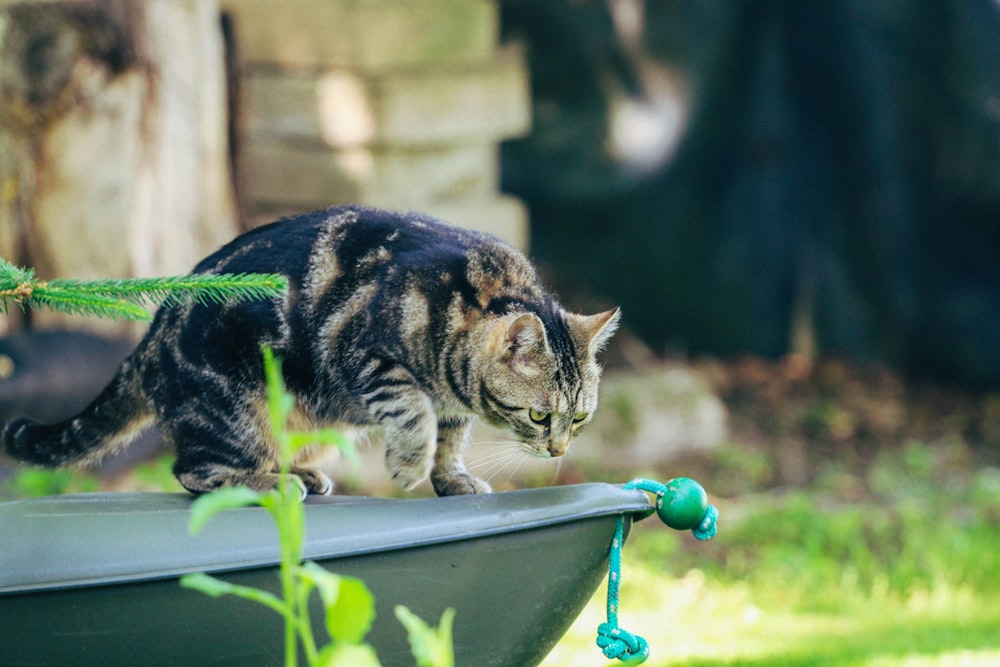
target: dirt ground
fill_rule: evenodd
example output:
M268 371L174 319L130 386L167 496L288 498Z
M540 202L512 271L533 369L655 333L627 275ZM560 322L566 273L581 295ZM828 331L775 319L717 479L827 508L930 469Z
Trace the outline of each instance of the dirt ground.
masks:
M729 437L741 454L710 453L678 463L706 468L706 474L716 482L718 492L729 496L757 488L810 486L818 482L855 497L869 493L865 473L877 457L896 454L913 445L934 453L929 465L937 466L943 475L949 469L1000 464L1000 393L982 393L920 381L908 381L885 367L830 359L814 365L792 357L778 361L748 358L725 362L715 360L695 362L693 367L704 376L727 408Z

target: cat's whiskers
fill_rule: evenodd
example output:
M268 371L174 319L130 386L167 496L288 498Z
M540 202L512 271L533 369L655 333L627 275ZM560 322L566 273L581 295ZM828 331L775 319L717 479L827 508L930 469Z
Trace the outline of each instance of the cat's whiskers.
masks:
M518 454L514 452L508 452L505 456L497 457L487 461L478 462L472 466L472 469L478 473L489 475L495 475L497 471L518 458Z
M520 455L520 449L512 443L505 446L498 446L492 451L487 453L482 456L475 459L471 462L471 466L480 467L492 464L500 461L504 461L514 456Z
M557 481L560 474L562 465L565 457L560 457L556 459L555 470L552 476L550 484L554 485Z
M499 440L497 441L475 441L469 444L473 447L485 446L494 447L507 447L512 446L519 447L524 443L514 440Z
M555 483L561 471L562 457L554 458L538 452L529 445L519 441L510 440L508 441L478 441L471 444L475 446L482 446L492 450L470 462L469 468L482 478L489 482L504 474L507 484L530 461L535 461L539 465L547 466L554 463L554 470L551 483Z
M507 459L505 463L495 470L490 477L491 480L504 471L508 471L505 482L509 484L513 477L520 469L524 464L527 459L518 452L515 452Z
M490 481L506 470L511 469L509 480L520 466L519 461L523 464L523 443L512 441L499 441L477 442L472 444L489 446L494 450L470 463L470 468L487 481Z
M512 441L506 442L473 443L476 445L485 445L491 447L493 451L487 453L480 457L475 461L475 465L493 461L499 459L505 458L521 451L520 444Z
M488 468L484 468L481 474L488 482L492 480L515 463L519 457L515 454L511 454L505 459L495 461Z

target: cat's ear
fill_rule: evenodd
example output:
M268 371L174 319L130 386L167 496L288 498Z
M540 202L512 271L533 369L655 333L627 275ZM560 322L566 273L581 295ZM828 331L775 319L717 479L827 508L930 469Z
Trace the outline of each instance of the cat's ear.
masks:
M547 352L548 344L542 321L534 314L527 313L519 316L507 323L502 345L501 356L511 370L522 375L530 377L534 376L541 372L541 367L539 363L539 355Z
M619 326L620 318L620 308L613 309L594 315L586 316L571 314L567 316L573 337L583 350L587 350L588 354L595 355L604 349L608 342Z
M509 353L529 352L540 346L547 347L547 340L543 324L540 318L532 313L526 313L519 316L509 323L504 338L504 350Z

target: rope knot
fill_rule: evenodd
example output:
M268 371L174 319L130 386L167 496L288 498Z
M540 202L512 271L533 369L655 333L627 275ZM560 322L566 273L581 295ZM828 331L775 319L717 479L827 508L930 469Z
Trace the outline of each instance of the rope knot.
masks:
M646 660L650 653L647 641L640 636L632 634L610 623L602 623L598 629L597 645L601 648L605 656L609 659L618 659L624 661L633 661L637 664Z

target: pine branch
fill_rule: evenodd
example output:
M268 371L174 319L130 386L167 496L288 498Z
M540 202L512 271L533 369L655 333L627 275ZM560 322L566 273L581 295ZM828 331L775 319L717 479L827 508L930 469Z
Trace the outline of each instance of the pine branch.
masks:
M283 276L271 274L194 274L159 278L114 279L85 281L66 279L49 281L48 288L65 290L80 294L94 294L122 300L141 305L176 305L192 301L201 304L256 300L280 296L287 288L287 281Z
M157 278L94 280L57 279L48 282L37 280L32 269L15 266L0 257L0 313L6 314L10 301L21 307L43 307L72 314L134 320L147 320L152 317L143 306L171 306L187 303L204 304L267 299L282 295L288 290L286 277L275 274L197 274Z

